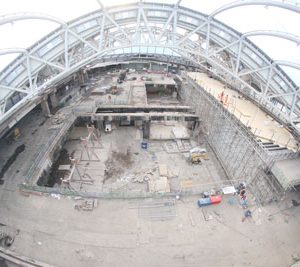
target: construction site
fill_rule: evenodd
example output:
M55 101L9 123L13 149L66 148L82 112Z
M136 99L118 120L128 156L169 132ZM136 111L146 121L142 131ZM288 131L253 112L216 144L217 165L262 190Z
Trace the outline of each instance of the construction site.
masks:
M243 34L238 32L214 18L220 13L245 5L267 6L287 10L299 16L300 8L292 3L247 0L229 3L207 15L182 6L180 1L170 4L143 2L106 7L99 1L95 1L100 9L65 24L58 19L35 14L15 14L0 17L0 25L24 19L50 19L61 25L54 31L40 40L28 50L14 49L0 50L0 54L22 53L0 73L0 266L287 266L298 266L300 259L300 98L298 85L270 58ZM270 35L298 43L300 37L269 31ZM281 63L300 70L296 63Z

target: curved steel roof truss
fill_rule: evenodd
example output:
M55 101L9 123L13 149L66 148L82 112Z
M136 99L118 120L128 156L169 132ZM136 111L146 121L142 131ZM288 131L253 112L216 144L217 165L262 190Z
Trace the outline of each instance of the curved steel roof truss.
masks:
M39 14L17 14L0 18L0 24L17 19L39 18L55 21L61 26L28 49L10 49L0 51L0 55L8 53L22 53L19 57L0 73L0 124L7 119L24 104L35 96L47 91L62 79L73 73L86 65L101 59L116 58L129 54L136 55L153 54L176 58L176 65L180 57L182 62L192 62L193 66L201 68L207 68L207 63L211 65L210 71L214 73L221 79L263 106L283 121L292 125L300 119L299 89L280 67L282 65L298 69L299 65L288 62L276 62L271 59L247 38L256 35L269 35L286 39L299 44L299 37L281 32L264 31L252 32L241 35L233 29L214 19L214 16L228 9L246 4L266 4L266 1L244 1L225 6L208 16L195 11L179 6L180 1L174 5L142 2L100 10L79 18L69 23L65 23L57 19ZM273 1L268 1L268 5L273 5L300 13L299 7ZM20 93L20 100L7 110L6 103L12 95ZM253 81L262 86L260 93L250 85Z

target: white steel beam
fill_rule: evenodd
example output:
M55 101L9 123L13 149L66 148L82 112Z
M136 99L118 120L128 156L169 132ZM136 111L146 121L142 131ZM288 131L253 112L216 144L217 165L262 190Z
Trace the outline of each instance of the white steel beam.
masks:
M37 61L45 64L55 68L62 71L66 69L64 67L53 63L45 60L41 58L33 56L29 54L29 58L30 58Z
M211 21L209 20L207 21L207 25L206 40L206 52L207 56L209 54L210 40L210 35Z
M28 92L35 94L38 90L43 90L42 84L35 90L37 75L32 70L35 62L29 62L34 60L58 69L61 73L54 73L53 77L49 77L49 81L53 82L77 70L77 66L87 63L115 49L122 49L135 46L147 46L161 47L165 52L167 48L176 52L186 60L199 65L206 62L212 65L214 70L218 70L220 77L229 77L248 88L263 101L268 101L273 97L281 97L283 103L291 102L290 92L286 89L279 96L275 85L272 89L274 82L273 72L280 77L285 84L284 88L296 89L294 84L279 67L286 66L300 70L300 64L283 61L272 62L264 53L257 49L256 54L261 62L261 67L238 74L240 64L247 64L248 54L247 50L243 50L244 45L251 45L255 50L255 46L246 37L257 35L269 35L286 39L299 44L299 37L279 32L263 31L250 32L243 35L237 40L231 41L226 41L221 45L211 32L212 27L222 30L227 26L212 18L216 15L233 7L252 5L274 5L280 7L288 4L273 1L249 0L234 2L214 12L208 17L198 12L179 7L180 0L174 6L162 4L143 2L112 8L106 11L100 0L96 0L102 9L99 13L92 13L86 17L82 17L77 20L68 24L62 21L52 20L62 26L60 35L64 34L64 46L57 46L60 50L56 49L48 52L50 60L45 60L37 56L39 49L44 45L50 44L53 39L53 35L48 36L41 40L31 48L29 57L20 57L8 67L2 71L1 78L9 77L10 71L17 70L18 75L17 84L12 85L5 83L8 87L20 89L29 84ZM240 78L249 73L258 82L266 85L261 95L257 91ZM76 32L75 28L91 19L102 22L100 26L81 32ZM28 14L5 17L0 17L0 24L7 23L14 20L34 18L39 19L39 15ZM234 69L219 60L217 54L223 51L228 51L231 61L236 59ZM124 23L121 19L117 22L111 14L120 14L137 10L137 17L128 17ZM206 43L206 51L202 50L199 43L195 43L189 38L195 33L203 36ZM168 11L169 17L148 17L146 10ZM185 19L179 20L178 13L190 19L198 18L200 25L196 26L186 23ZM267 79L254 74L269 68L272 63L273 70L268 73ZM100 35L99 44L94 45L85 39ZM159 41L167 34L172 37L172 42L165 44ZM156 27L158 20L163 26L156 41ZM219 44L220 48L216 51L209 53L211 43ZM293 112L298 113L297 105L299 100L298 95L293 100L295 104ZM231 36L238 36L230 27L225 28ZM56 62L64 56L65 65L61 66ZM179 34L179 28L187 31L185 36ZM144 32L143 39L137 38L139 32ZM124 28L128 22L137 25ZM79 40L74 43L74 38L70 38L70 34ZM26 56L27 50L18 51ZM141 27L141 18L145 23L145 27ZM20 65L28 67L24 70L23 68L17 69ZM52 18L41 17L41 19L51 20ZM114 36L105 34L110 31ZM108 40L108 46L103 44ZM298 10L300 7L292 7ZM149 45L149 37L152 43ZM235 45L235 51L231 48ZM49 54L55 51L55 55ZM44 66L40 65L39 70ZM290 4L288 9L292 9ZM84 45L86 49L81 49ZM48 80L43 85L47 85Z
M237 75L239 68L240 62L242 50L243 43L243 39L241 38L239 42L239 44L237 52L237 56L236 63L235 72Z
M131 42L131 40L129 36L113 18L109 15L104 6L100 0L96 0L100 6L104 15L121 31L129 42Z
M292 119L294 112L296 104L297 99L299 94L299 92L293 96L292 104L291 107L289 116L291 120L292 120Z
M69 41L68 34L68 30L69 29L65 28L64 41L64 54L65 64L65 68L69 68L69 64L68 49L69 51L68 44L68 39Z
M222 47L219 49L210 53L209 52L209 56L213 56L225 50L226 50L231 47L237 44L238 42L239 44L240 39L239 39L235 41L231 43L230 43L227 45L223 47Z
M281 38L287 40L288 40L297 44L298 45L300 45L300 37L289 33L278 31L268 30L264 30L262 31L255 31L247 32L242 35L242 37L262 36L269 36Z
M293 95L298 96L300 91L299 90L297 91L290 92L288 93L274 94L266 96L266 98L272 99L273 98L288 96L289 96Z
M30 61L29 54L26 54L26 58L27 72L29 83L31 93L34 90L32 80L31 70L31 66Z
M265 88L264 88L262 93L265 97L266 96L268 91L271 80L273 73L273 65L271 65L271 68L270 66L268 76Z
M90 47L91 48L96 52L99 52L98 48L95 47L87 41L81 37L81 36L69 29L68 30L70 34L71 34L78 39L83 43Z
M173 25L172 38L172 42L175 47L176 40L176 36L177 24L178 15L177 17L178 2L180 1L178 1L175 8L173 17Z
M2 16L0 16L0 25L2 25L16 21L21 20L29 20L27 19L33 20L31 19L45 20L57 23L63 26L66 26L66 22L64 22L64 21L52 16L40 13L24 12L20 13L7 14Z
M149 37L152 43L152 44L156 43L156 41L152 31L150 27L149 26L147 18L144 11L144 8L141 7L140 11L142 15L144 22L145 25L149 34Z
M202 28L206 26L208 22L207 21L203 23L190 32L185 36L182 38L177 42L176 43L177 46L181 44L183 42L189 38L195 33Z
M182 1L183 0L178 0L176 4L175 5L177 8L179 6Z
M289 10L293 12L300 13L300 7L296 5L292 5L285 2L282 2L270 0L262 0L264 1L258 0L245 0L243 1L236 1L225 5L217 9L210 14L209 17L212 18L219 14L223 12L237 7L246 6L257 5L268 6L272 6L284 9Z
M102 14L101 27L100 33L99 44L99 49L102 50L104 46L104 32L105 20L105 16L106 15Z
M160 35L159 35L157 39L158 41L159 42L164 35L166 31L168 26L169 26L172 19L177 11L177 9L175 6L171 14L168 18L163 27Z
M30 92L23 89L12 87L0 84L0 88L12 91L20 92L21 93L30 94Z
M271 65L270 65L263 67L259 68L244 72L240 73L238 73L239 78L240 77L250 74L257 73L263 70L267 70L267 69L271 68Z
M141 17L141 8L142 8L140 4L137 10L137 19L136 24L135 35L134 39L135 43L140 43L141 37L141 31L140 27Z

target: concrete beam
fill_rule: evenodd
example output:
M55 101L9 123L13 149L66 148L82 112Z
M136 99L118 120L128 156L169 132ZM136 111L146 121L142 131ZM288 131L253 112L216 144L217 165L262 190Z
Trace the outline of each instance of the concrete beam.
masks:
M145 112L173 112L189 112L193 109L189 106L180 106L172 105L174 106L168 105L164 106L150 105L145 106L145 105L141 106L125 105L110 105L106 106L106 105L97 108L96 113L98 114L111 112L114 113L124 113Z
M101 113L90 115L92 114L83 114L78 117L91 117L92 121L103 120L127 120L129 116L130 120L140 120L144 121L155 120L161 121L166 120L181 120L181 119L185 121L199 121L199 117L197 115L193 114L174 112L151 112L147 113L140 112L136 113Z

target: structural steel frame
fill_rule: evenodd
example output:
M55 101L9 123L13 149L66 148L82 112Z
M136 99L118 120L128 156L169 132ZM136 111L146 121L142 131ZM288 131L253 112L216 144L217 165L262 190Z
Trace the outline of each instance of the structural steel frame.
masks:
M201 69L207 69L231 86L262 106L282 122L291 127L300 135L300 129L296 126L300 121L300 89L279 66L286 66L300 70L300 65L291 62L281 61L274 61L249 40L248 37L260 35L282 38L300 45L300 37L283 32L267 31L256 31L242 34L214 18L218 15L230 9L242 6L255 5L271 6L288 10L292 12L300 13L300 7L290 2L247 0L233 2L220 8L208 15L180 6L180 0L174 5L158 3L142 2L105 8L99 0L97 0L101 9L67 23L51 16L37 13L22 13L12 14L0 17L0 25L19 20L32 19L47 20L59 24L58 28L27 49L10 49L0 50L0 55L15 53L21 54L0 73L0 125L10 120L15 113L36 97L51 92L59 81L79 70L97 61L106 60L117 61L125 55L135 57L168 56L171 63L184 65L189 62Z

